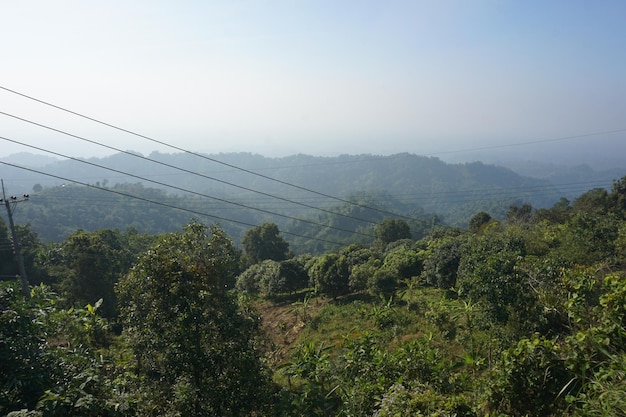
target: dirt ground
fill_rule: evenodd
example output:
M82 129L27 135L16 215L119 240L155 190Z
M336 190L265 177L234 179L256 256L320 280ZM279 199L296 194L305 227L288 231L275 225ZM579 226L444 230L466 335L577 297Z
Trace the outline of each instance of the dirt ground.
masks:
M262 326L269 345L270 355L270 361L272 365L277 365L285 361L289 354L290 349L296 344L299 334L306 325L307 320L315 315L322 305L320 302L312 303L306 303L301 296L277 302L267 301L262 301L255 306L262 319Z

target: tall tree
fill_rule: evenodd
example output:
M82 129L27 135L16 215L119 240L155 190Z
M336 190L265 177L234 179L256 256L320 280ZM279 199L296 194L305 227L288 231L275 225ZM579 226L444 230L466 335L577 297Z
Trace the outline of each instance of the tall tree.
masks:
M311 279L313 282L317 293L328 295L334 298L349 292L349 266L344 255L340 255L333 253L328 253L317 258L308 271Z
M507 220L509 225L514 225L523 226L528 225L532 217L533 209L530 204L525 203L520 206L515 205L511 205L507 213Z
M47 254L47 262L54 274L58 277L63 294L71 304L76 305L95 304L99 299L103 299L102 314L106 317L115 317L117 313L117 298L114 290L114 286L122 275L127 272L132 264L133 256L128 249L124 238L117 230L103 229L94 232L78 231L69 236L62 244L53 247Z
M473 216L470 220L469 225L469 231L473 233L478 233L484 225L488 224L492 219L491 215L483 211L481 211Z
M124 333L136 356L141 382L147 401L140 405L142 413L148 415L177 415L194 416L225 415L234 416L263 415L261 409L269 400L268 383L256 344L257 322L240 311L225 286L233 277L237 263L237 252L228 236L219 227L211 227L210 234L204 225L192 222L181 232L165 235L149 250L141 255L137 263L118 285Z
M251 229L246 232L242 240L244 248L244 259L248 266L268 259L276 261L281 261L287 259L289 247L288 243L280 236L280 232L277 225L273 223L265 223L260 226Z
M403 239L411 239L412 237L409 226L406 221L399 219L385 219L375 227L375 235L376 241L383 249L388 244Z

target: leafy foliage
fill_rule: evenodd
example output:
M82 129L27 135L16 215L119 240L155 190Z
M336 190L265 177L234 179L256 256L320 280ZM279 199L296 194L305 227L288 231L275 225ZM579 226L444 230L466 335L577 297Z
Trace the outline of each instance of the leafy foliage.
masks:
M97 315L98 303L94 306L88 305L83 309L57 309L55 295L44 286L34 288L29 297L23 297L13 285L4 284L0 289L0 372L0 413L12 412L30 415L55 416L81 416L122 415L132 407L132 401L121 391L114 364L104 354L96 355L97 350L108 346L107 323Z
M263 225L250 229L244 234L242 241L244 248L244 261L248 266L266 260L282 261L288 258L288 244L279 234L279 230L277 225L273 223L264 223Z
M349 269L344 255L330 253L321 256L313 263L308 271L317 293L331 296L335 298L348 292L349 288Z
M259 294L265 297L273 297L285 293L291 293L307 287L309 283L309 277L303 265L296 259L290 259L280 262L270 260L266 260L252 265L237 277L235 288L239 293Z
M134 260L133 252L138 251L130 246L130 239L135 236L132 230L124 234L112 229L106 229L93 232L78 231L69 236L62 244L51 246L47 252L45 261L50 270L59 282L59 287L70 305L83 305L87 303L94 303L99 299L104 299L102 313L106 317L112 318L117 316L117 297L114 290L114 286L122 275L128 271Z
M489 223L492 219L491 215L483 211L481 211L473 216L470 220L469 225L469 231L474 233L478 233L482 227Z
M165 235L149 250L140 257L137 263L118 285L125 336L136 358L142 393L149 400L143 403L142 412L148 415L163 415L174 413L191 416L208 415L249 415L262 409L268 401L268 383L255 340L257 325L255 320L242 314L224 285L231 280L238 262L237 253L230 240L218 227L212 227L208 237L206 226L191 222L182 232Z
M399 219L384 219L379 225L378 224L374 230L376 241L380 246L384 247L390 243L403 239L410 239L412 238L409 226L406 221Z
M463 238L456 236L445 236L430 240L424 254L422 277L429 284L440 288L449 289L456 285L458 270L461 259L461 253L464 243Z

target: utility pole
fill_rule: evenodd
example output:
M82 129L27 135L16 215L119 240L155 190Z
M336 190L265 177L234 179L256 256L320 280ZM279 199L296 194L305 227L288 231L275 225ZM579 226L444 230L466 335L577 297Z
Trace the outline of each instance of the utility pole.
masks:
M6 198L3 180L0 180L2 185L2 198L0 202L4 204L7 211L12 238L15 257L21 278L22 292L25 296L29 296L29 284L25 270L20 244L15 229L12 215L17 203L27 201L30 195L24 193L22 197L11 196L10 198Z

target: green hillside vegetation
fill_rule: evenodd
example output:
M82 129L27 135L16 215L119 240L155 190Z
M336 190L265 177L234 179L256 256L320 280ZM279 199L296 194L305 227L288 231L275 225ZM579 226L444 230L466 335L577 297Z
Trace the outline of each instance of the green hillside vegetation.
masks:
M155 235L128 229L73 230L65 239L45 246L28 225L18 227L32 286L28 296L22 296L16 279L3 282L0 291L0 414L12 416L416 416L595 416L626 415L626 177L614 183L611 190L592 189L571 202L564 198L549 208L534 208L529 204L510 205L502 216L483 210L474 211L463 228L430 223L424 228L400 217L381 219L371 231L373 239L318 253L294 252L276 224L269 221L245 230L241 247L219 226L193 221L177 231ZM15 275L7 227L0 222L0 267L4 276Z
M408 212L413 219L409 221L414 236L422 236L434 225L441 222L436 215L413 209L387 194L376 195L365 193L352 196L349 200L360 205L342 203L314 216L312 208L296 217L291 213L281 217L280 210L258 211L241 205L252 207L248 201L224 197L221 199L235 202L229 205L223 201L212 201L193 195L181 196L170 194L155 188L147 188L140 184L119 184L111 186L98 183L93 187L70 185L45 188L30 197L28 203L21 205L16 214L16 221L25 220L44 242L61 242L77 229L92 231L106 228L135 230L140 233L159 234L178 230L192 218L198 218L208 223L218 221L237 242L241 241L246 231L251 225L269 222L277 224L285 233L293 251L297 253L322 253L343 244L356 242L371 243L375 225L389 215L395 213L400 216ZM362 235L354 235L355 230ZM261 209L267 205L261 204Z
M155 188L147 188L139 183L126 183L109 186L98 182L92 187L69 184L55 187L45 188L35 194L31 194L28 203L21 205L16 214L16 220L25 219L45 242L61 242L77 229L92 231L105 228L118 229L132 228L144 233L156 234L178 230L197 213L205 213L216 216L227 214L233 221L228 223L229 231L236 236L243 233L243 227L234 222L241 221L258 222L258 215L253 212L243 212L236 210L226 210L215 203L188 196L176 196ZM180 206L183 210L175 209Z

